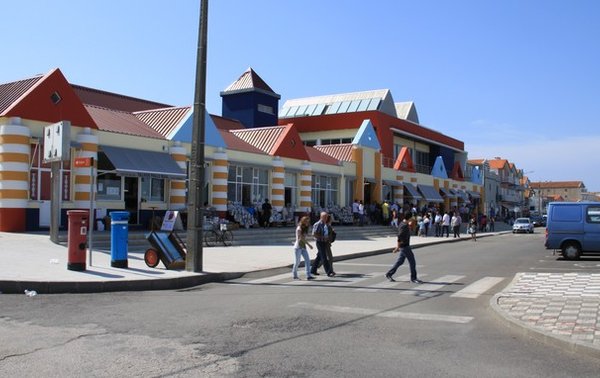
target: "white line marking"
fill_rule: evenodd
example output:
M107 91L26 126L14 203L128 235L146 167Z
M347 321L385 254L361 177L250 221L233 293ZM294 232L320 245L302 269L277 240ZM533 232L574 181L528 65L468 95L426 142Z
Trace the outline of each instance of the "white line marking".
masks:
M337 262L333 263L337 266L338 265L358 266L370 266L381 267L385 267L389 268L394 264L392 263L386 264L366 263L358 263L340 262ZM424 265L416 265L417 268L421 268L425 266Z
M447 275L435 279L433 283L428 283L417 286L410 290L404 291L400 294L424 296L429 296L436 295L435 291L438 291L446 286L451 283L453 283L465 277L461 275ZM440 282L437 284L434 282Z
M381 277L386 280L366 287L354 289L357 291L365 291L370 292L375 291L379 291L383 289L387 289L392 288L400 284L404 281L410 281L410 274L407 274L395 277L396 282L391 282L385 279L385 273L381 273Z
M484 293L505 279L502 277L485 277L471 284L451 295L449 297L466 298L473 299L477 298Z
M290 272L278 275L257 279L245 282L245 284L258 284L269 283L280 280L288 278L289 279L291 275L291 270Z
M290 306L331 312L352 314L356 315L406 319L412 320L433 321L439 321L463 324L469 323L475 318L468 316L459 316L439 314L418 313L394 311L386 311L362 308L341 306L325 305L319 305L300 302Z

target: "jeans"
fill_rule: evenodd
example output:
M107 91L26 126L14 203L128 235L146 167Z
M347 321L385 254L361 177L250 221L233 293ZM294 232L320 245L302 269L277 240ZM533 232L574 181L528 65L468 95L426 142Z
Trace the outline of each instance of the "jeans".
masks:
M443 236L444 232L446 235L446 237L449 237L449 226L447 225L443 225L442 228L442 232L440 236Z
M409 263L410 268L411 280L417 280L416 263L414 255L410 246L405 247L401 247L399 256L397 260L391 268L387 273L387 276L391 276L395 274L398 268L403 264L407 258Z
M327 275L333 272L330 265L327 255L327 250L329 247L329 242L321 241L317 241L316 246L318 251L317 256L313 262L311 268L311 273L316 273L319 265L321 262Z
M301 256L304 260L305 268L306 272L306 276L309 277L311 276L310 271L310 258L308 252L305 248L295 248L295 261L292 270L293 276L294 278L298 277L298 268L300 264L300 262Z

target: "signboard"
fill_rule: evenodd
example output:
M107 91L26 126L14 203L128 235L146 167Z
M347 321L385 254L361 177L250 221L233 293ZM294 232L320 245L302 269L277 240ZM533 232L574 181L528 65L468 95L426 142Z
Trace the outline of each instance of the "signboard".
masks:
M44 127L44 135L43 158L44 163L56 162L70 159L70 132L71 126L69 121L63 121Z
M166 211L165 214L161 227L161 231L173 231L178 217L179 211Z
M93 158L90 157L86 158L84 157L74 158L74 166L77 167L91 167L93 164Z

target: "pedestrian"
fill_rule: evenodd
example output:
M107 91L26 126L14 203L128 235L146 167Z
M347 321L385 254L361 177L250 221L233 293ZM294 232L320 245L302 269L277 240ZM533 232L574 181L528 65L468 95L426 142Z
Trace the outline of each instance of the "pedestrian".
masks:
M336 239L336 233L332 225L333 218L331 214L328 214L326 225L327 229L328 238L327 249L326 248L327 259L331 268L331 272L335 275L335 271L333 269L333 258L331 246ZM322 261L319 261L317 265L317 269L322 266Z
M393 209L392 212L392 217L391 226L395 228L398 228L399 224L398 223L398 211L397 209Z
M390 207L387 201L384 201L384 202L381 207L382 207L382 211L383 223L381 223L385 225L389 223L390 215Z
M268 198L265 198L263 205L262 203L263 227L267 229L270 225L270 221L272 210L272 206L269 202Z
M327 224L328 212L321 212L319 221L314 224L312 230L312 234L316 241L317 255L311 266L311 275L318 275L317 270L320 262L322 264L327 275L332 278L335 274L332 270L327 257L327 250L330 241L329 236L329 231Z
M300 262L301 256L304 260L305 267L306 273L306 279L310 280L314 279L310 272L311 267L309 254L306 248L308 246L311 250L314 247L305 239L308 234L310 226L310 217L305 216L300 219L297 227L295 232L296 238L294 246L295 254L295 261L292 269L293 279L300 279L298 275L298 269Z
M430 215L429 213L425 214L425 215L423 220L425 229L424 232L424 236L427 238L430 227L431 222Z
M359 204L358 199L355 199L352 205L353 221L354 225L358 224L359 220Z
M442 222L442 235L440 236L443 236L444 231L445 231L447 239L449 236L449 230L451 222L450 212L448 212L444 214Z
M478 226L477 221L476 215L474 213L471 217L469 224L469 232L471 235L471 240L475 241L477 240L476 235Z
M455 212L451 220L451 225L453 230L454 238L460 238L460 228L462 221L461 217L458 212Z
M490 232L494 232L495 218L494 216L490 216L489 223L489 230Z
M487 221L488 219L486 215L482 215L480 223L480 231L482 232L486 232L487 230Z
M389 281L393 282L395 281L393 277L397 270L404 262L407 258L409 263L410 268L411 282L418 284L423 283L417 278L416 263L415 258L410 245L410 230L409 221L412 217L412 213L408 212L404 214L402 222L400 223L397 241L397 246L391 251L394 253L401 252L395 263L385 275L385 276Z
M438 212L436 214L434 218L435 236L438 237L442 236L442 215Z
M359 224L361 227L364 226L365 214L365 207L362 200L358 202L358 210Z

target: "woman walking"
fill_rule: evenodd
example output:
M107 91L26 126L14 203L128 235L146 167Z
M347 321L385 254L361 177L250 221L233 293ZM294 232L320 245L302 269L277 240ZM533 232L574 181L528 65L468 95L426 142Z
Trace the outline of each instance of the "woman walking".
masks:
M310 258L307 251L306 246L307 246L311 249L313 248L311 244L305 239L308 234L310 226L310 218L307 216L303 216L300 220L296 229L296 238L294 246L295 254L295 261L292 269L293 279L300 279L298 275L298 268L300 261L301 255L304 260L307 281L314 278L310 272Z
M469 225L469 232L471 235L471 239L474 241L476 241L476 235L478 226L477 221L476 215L474 214L473 214L470 220Z

